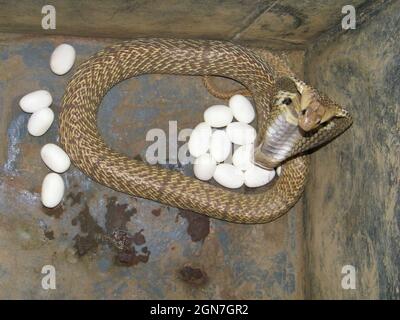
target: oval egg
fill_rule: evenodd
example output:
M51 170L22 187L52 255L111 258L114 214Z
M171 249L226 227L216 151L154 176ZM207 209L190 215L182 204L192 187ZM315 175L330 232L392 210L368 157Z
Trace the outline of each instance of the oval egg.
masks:
M255 116L255 112L253 107L251 103L245 96L237 94L237 95L232 96L229 100L229 107L232 109L233 115L239 122L250 123L254 120Z
M232 162L234 166L241 170L246 170L250 168L252 166L254 157L254 148L252 144L248 144L250 145L244 145L237 148L234 153L232 157Z
M50 143L43 146L40 152L42 160L43 160L47 167L53 171L58 173L62 173L66 171L70 166L70 159L64 150L55 144Z
M55 173L48 173L45 177L42 184L41 197L42 204L46 207L53 208L57 206L61 201L63 197L65 188L63 179L59 174Z
M191 155L196 158L207 152L209 148L210 144L210 140L212 132L211 128L207 123L203 122L203 123L198 124L192 132L188 143L188 149Z
M250 125L243 122L232 122L228 126L227 125L226 132L230 140L234 143L238 145L244 145L253 143L256 137L256 130Z
M46 90L37 90L27 94L20 99L19 104L22 110L28 113L33 113L42 109L49 107L52 103L52 97L50 93Z
M194 164L194 175L199 179L205 181L209 180L213 177L216 167L216 162L210 154L206 153L195 159Z
M227 126L233 119L233 115L232 111L229 107L222 105L215 105L206 109L204 113L204 121L212 127L219 128Z
M225 131L223 130L217 130L212 134L210 144L210 153L214 159L218 162L222 162L228 158L231 152L232 145Z
M49 108L45 108L33 113L29 119L27 127L30 134L34 136L40 136L44 134L50 127L54 119L54 112Z
M50 61L50 67L53 72L58 75L63 75L67 73L72 67L75 61L76 54L75 50L71 45L67 44L61 44L56 47L51 56Z
M243 185L244 181L244 176L243 172L234 166L230 164L226 164L224 163L217 165L217 166L214 173L214 179L220 184L225 187L233 189L239 188Z
M244 174L244 181L246 186L251 188L260 187L267 184L268 183L274 178L275 174L275 170L266 170L259 167L255 165L252 165L250 169L246 170Z

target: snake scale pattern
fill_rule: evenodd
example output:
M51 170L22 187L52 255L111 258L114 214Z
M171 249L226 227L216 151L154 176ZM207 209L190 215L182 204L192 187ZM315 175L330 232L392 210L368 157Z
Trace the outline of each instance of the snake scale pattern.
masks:
M266 223L278 218L289 210L299 199L305 186L309 165L309 158L306 151L334 138L351 125L351 118L346 111L315 90L298 80L286 65L272 53L265 59L249 49L227 42L199 40L155 39L136 39L111 46L99 52L80 65L67 86L62 102L62 111L60 117L60 142L76 167L98 182L121 192L153 200L172 206L190 210L215 218L238 223ZM281 175L266 191L245 194L212 185L184 175L179 172L169 170L156 166L152 166L119 153L106 145L97 128L97 111L102 99L109 89L119 82L143 74L167 74L182 75L221 76L233 79L245 86L251 93L256 107L258 132L257 142L261 144L272 121L282 114L281 108L274 103L281 89L286 82L278 79L292 79L301 94L307 87L312 89L307 100L321 103L309 112L315 112L328 103L335 114L314 133L304 135L293 146L283 162ZM261 147L258 152L261 161L265 150Z

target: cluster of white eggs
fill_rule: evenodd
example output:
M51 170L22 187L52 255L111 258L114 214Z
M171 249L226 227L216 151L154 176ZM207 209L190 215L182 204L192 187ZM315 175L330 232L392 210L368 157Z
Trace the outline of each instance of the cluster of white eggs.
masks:
M70 165L70 161L69 157L62 148L52 143L48 143L41 148L40 154L43 161L49 169L53 171L45 176L42 184L41 195L41 200L44 206L51 208L56 207L61 201L63 197L65 188L63 178L59 175L69 169ZM27 127L29 133L33 136L41 136L46 133L51 126L54 120L54 113L50 107L53 101L51 94L45 90L37 90L23 96L19 103L22 110L32 114L29 119ZM68 44L60 44L53 52L50 59L50 67L53 72L58 75L64 75L71 69L74 63L76 54L74 48Z
M194 176L201 180L207 181L213 178L216 182L225 187L234 189L239 188L244 184L251 188L260 187L270 182L275 177L275 170L266 170L259 167L254 164L254 143L257 134L255 129L250 124L255 119L255 111L250 101L245 97L241 95L233 95L229 101L228 106L222 105L215 105L208 108L204 113L204 121L197 125L192 132L188 144L188 148L191 155L195 158L194 165ZM276 173L280 174L280 168L278 168ZM238 121L233 122L234 118Z

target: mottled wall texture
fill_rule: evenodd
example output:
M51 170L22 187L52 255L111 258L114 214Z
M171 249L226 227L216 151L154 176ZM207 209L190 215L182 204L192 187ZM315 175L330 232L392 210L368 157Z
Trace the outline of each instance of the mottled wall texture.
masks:
M240 0L95 0L86 1L76 0L54 0L50 2L57 9L57 30L42 30L41 25L41 7L48 2L37 0L0 0L0 32L4 32L77 36L122 38L145 37L171 37L234 40L245 44L280 49L295 49L304 48L309 41L330 28L340 20L342 6L348 4L348 0L327 1L323 0ZM351 4L357 7L376 0L351 0Z
M400 222L399 201L400 145L399 141L400 113L400 1L395 1L381 12L370 11L362 24L355 29L337 34L330 33L322 37L307 49L305 60L306 81L328 93L337 101L348 108L354 117L354 124L343 136L313 155L311 180L306 192L305 207L305 220L307 243L306 296L314 298L367 298L400 299ZM340 283L342 266L348 264L355 266L357 274L357 290L342 290Z

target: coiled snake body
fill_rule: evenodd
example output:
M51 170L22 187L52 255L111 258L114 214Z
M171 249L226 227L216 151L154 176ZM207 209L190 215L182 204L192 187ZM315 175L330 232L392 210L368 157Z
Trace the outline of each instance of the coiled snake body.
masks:
M265 223L273 220L285 213L294 205L301 195L305 185L309 162L306 151L331 139L345 130L351 123L351 119L347 112L320 94L314 89L297 80L294 75L278 58L271 54L270 61L265 61L252 51L235 44L217 41L157 39L138 39L111 46L96 54L80 66L66 88L62 103L62 111L60 117L60 142L76 166L95 180L118 191L153 200L173 206L198 212L214 218L240 223ZM177 172L146 164L128 157L113 150L105 144L97 129L97 110L103 97L112 86L130 77L151 73L185 75L215 75L227 77L238 81L250 91L254 100L257 112L258 132L256 158L257 163L264 166L276 166L283 162L282 173L270 189L262 193L246 194L235 192L200 181ZM274 125L273 121L286 112L292 113L288 118L306 127L310 116L319 116L318 125L321 121L321 112L327 114L324 125L299 136L284 156L276 160L270 151L273 138L268 137L268 128ZM276 102L289 86L295 84L296 92L292 93L292 98L298 97L299 104L292 106Z

